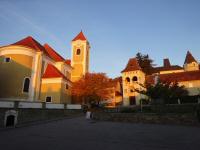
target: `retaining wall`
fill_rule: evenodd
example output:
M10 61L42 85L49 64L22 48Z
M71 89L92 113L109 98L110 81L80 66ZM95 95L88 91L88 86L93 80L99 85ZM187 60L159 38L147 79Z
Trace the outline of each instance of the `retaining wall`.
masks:
M171 113L165 114L147 113L110 113L100 112L97 112L93 113L93 119L97 120L108 121L124 122L141 123L147 123L166 124L171 124L188 125L195 125L200 126L200 124L197 118L194 114L177 114Z
M82 113L81 105L65 104L42 103L38 102L33 102L13 101L2 101L1 99L0 104L0 128L5 127L6 123L7 115L8 117L10 112L13 114L13 112L17 120L16 121L15 126L19 126L24 124L42 121L49 120L66 117L70 116L81 115Z

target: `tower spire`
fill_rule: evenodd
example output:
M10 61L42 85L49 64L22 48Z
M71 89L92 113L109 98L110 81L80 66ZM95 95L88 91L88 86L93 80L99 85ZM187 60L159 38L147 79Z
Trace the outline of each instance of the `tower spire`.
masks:
M83 33L82 30L81 31L72 41L80 40L85 41L87 41L87 39Z

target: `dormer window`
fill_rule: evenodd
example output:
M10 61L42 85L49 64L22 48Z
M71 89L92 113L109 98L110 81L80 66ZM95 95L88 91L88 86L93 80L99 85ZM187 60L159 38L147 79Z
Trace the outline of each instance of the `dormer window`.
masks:
M76 55L80 55L81 51L82 50L78 49L77 48Z
M9 57L5 57L4 59L4 63L5 62L7 63L11 61L11 58Z

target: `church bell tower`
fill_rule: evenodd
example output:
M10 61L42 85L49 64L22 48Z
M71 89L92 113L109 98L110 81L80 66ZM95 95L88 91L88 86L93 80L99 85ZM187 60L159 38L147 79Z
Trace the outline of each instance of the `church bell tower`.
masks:
M72 40L72 47L71 60L71 64L73 68L72 74L71 76L72 82L76 81L78 80L88 72L89 72L89 57L90 45L87 39L84 35L82 31Z

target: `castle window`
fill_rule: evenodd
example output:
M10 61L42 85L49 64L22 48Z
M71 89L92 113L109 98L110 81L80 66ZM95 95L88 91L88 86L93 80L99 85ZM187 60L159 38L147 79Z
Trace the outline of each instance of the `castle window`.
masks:
M81 51L82 50L78 49L77 48L76 55L80 55Z
M134 81L138 81L138 79L135 75L132 79Z
M26 77L24 80L23 85L23 92L28 93L29 91L30 79Z
M66 85L66 89L69 89L69 87L67 83Z
M47 103L51 103L52 101L52 97L50 96L46 96L46 101Z
M127 83L130 83L130 78L129 77L125 77L127 78L125 79Z
M10 57L6 57L5 59L4 57L4 62L8 63L9 61L10 63L11 59Z

